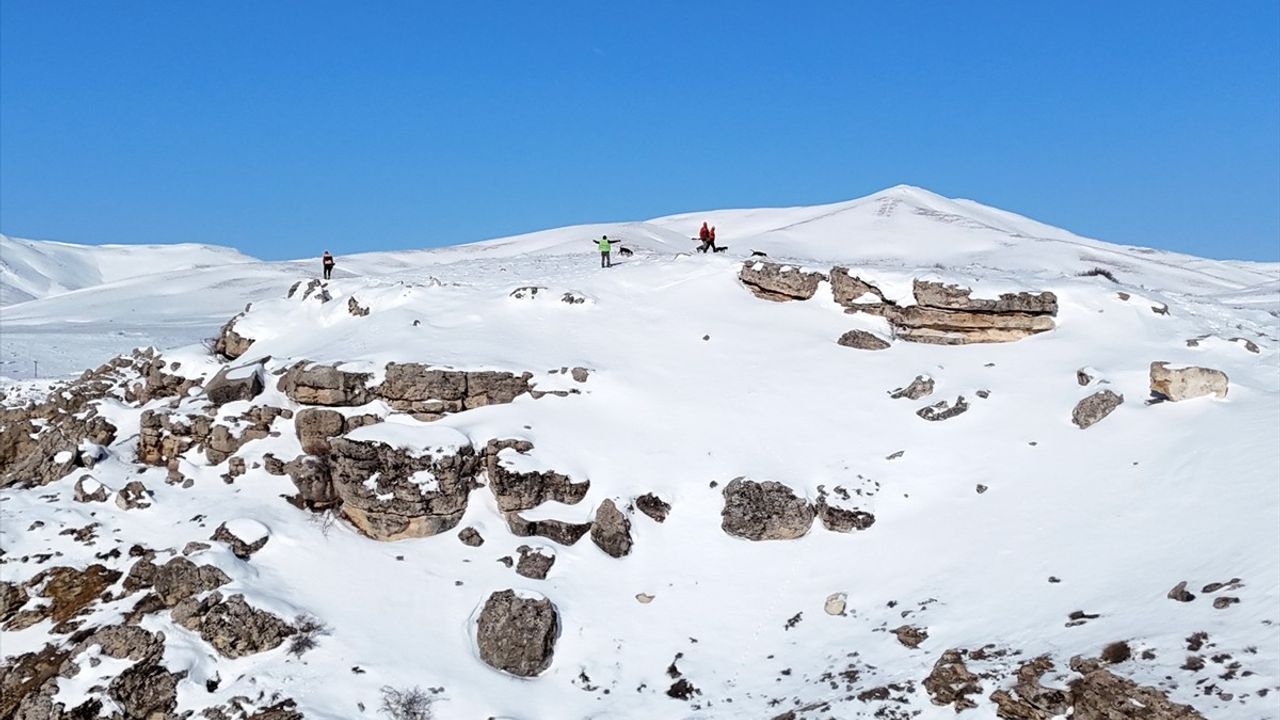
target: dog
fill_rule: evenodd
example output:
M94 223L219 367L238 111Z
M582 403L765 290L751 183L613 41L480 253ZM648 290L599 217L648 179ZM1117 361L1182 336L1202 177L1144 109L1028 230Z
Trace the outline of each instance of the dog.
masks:
M633 251L625 247L620 247L619 251L619 255L623 257L630 257L633 255Z
M728 249L728 246L720 246L718 247L713 247L713 252L717 253L724 252Z
M754 249L751 253L751 257L767 257L767 254L761 251L754 251Z

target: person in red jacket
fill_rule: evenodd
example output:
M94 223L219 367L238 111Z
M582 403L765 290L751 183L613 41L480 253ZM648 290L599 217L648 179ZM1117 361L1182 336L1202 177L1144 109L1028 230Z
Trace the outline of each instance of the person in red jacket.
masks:
M711 226L709 230L709 234L711 249L716 252L716 246L715 242L716 238L716 230L715 226Z
M699 238L701 244L698 250L704 253L714 246L713 239L713 234L706 221L704 221L699 232Z

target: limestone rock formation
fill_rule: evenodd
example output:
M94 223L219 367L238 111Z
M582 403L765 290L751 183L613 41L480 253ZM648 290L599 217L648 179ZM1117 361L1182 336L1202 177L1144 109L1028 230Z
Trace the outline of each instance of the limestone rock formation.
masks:
M546 501L574 504L582 500L590 486L589 481L575 483L567 476L552 470L518 470L512 466L519 463L504 462L504 458L514 459L515 455L525 455L533 449L533 445L525 440L491 440L484 450L484 467L490 489L494 495L499 509L504 512L517 512L534 508Z
M855 308L866 305L891 302L887 300L879 288L851 274L848 268L841 266L835 266L830 272L829 278L834 301L842 306Z
M620 558L630 554L633 542L630 532L630 522L625 515L619 510L611 499L606 499L598 507L590 533L592 541L607 554L615 558Z
M1100 390L1080 400L1075 407L1072 414L1072 422L1081 429L1086 429L1104 418L1125 401L1123 396L1115 393L1110 390Z
M546 598L523 597L510 589L492 593L484 604L477 621L476 636L480 658L489 666L520 677L533 677L548 669L553 659L555 643L559 632L559 619L555 606Z
M875 516L869 512L836 507L828 504L825 498L820 498L815 505L816 512L824 527L829 531L846 533L870 528L875 522Z
M912 400L916 400L932 394L935 384L934 380L930 377L926 375L917 375L906 387L898 388L890 392L890 398L897 399L906 398Z
M940 656L929 675L924 679L923 684L933 704L942 706L953 705L957 712L976 707L976 703L967 696L983 692L977 675L969 671L960 652L955 649L948 649Z
M1163 691L1153 687L1138 685L1132 681L1118 676L1105 669L1096 661L1076 657L1071 660L1071 668L1083 676L1070 684L1073 720L1204 720L1204 716L1190 706L1172 702Z
M971 289L930 281L914 280L913 285L913 294L917 303L927 307L985 313L1022 313L1056 315L1058 308L1056 295L1051 292L1032 293L1024 292L1001 294L997 300L971 298Z
M227 543L235 556L243 560L247 560L255 553L265 547L269 539L269 533L267 528L259 522L245 519L239 519L232 522L230 526L225 522L219 525L210 539L216 541Z
M258 364L233 368L223 368L204 385L205 395L211 404L219 407L230 402L251 400L261 393L264 387L263 380L263 366Z
M890 347L890 343L869 332L862 330L854 329L846 332L839 337L836 343L842 346L858 349L869 350L882 350Z
M532 548L526 545L522 545L516 550L519 554L515 569L519 575L533 579L545 579L549 571L555 562L555 554L546 549L540 548Z
M371 374L345 371L335 366L300 363L288 369L281 377L278 383L278 389L295 402L307 405L338 406L358 406L369 402L374 396L366 386Z
M498 371L465 371L437 368L417 363L390 363L386 366L385 379L375 390L376 394L397 410L428 416L436 416L494 404L510 403L518 396L530 391L531 373L516 374Z
M806 534L811 527L814 517L814 508L804 499L796 496L792 490L785 485L773 481L758 482L739 477L730 482L723 491L722 529L728 534L754 541L798 538Z
M823 273L807 271L795 266L765 261L744 262L739 274L740 281L754 294L759 298L775 301L806 300L813 297L820 282L827 278Z
M1167 362L1152 362L1150 368L1150 390L1154 397L1175 402L1213 394L1220 398L1226 397L1229 383L1228 376L1220 370L1202 367L1191 366L1180 368L1171 368Z

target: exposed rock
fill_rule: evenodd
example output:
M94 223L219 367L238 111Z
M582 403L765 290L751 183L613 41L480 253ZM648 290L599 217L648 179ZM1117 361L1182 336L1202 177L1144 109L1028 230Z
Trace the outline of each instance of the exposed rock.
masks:
M279 379L278 388L291 400L300 404L330 406L355 406L367 404L374 396L366 386L371 375L367 373L344 371L335 366L300 363L288 369Z
M1093 425L1108 415L1116 408L1124 402L1124 398L1110 390L1101 390L1090 395L1079 401L1072 412L1072 422L1081 429L1085 429Z
M896 628L891 631L902 645L912 649L916 648L929 637L927 629L909 625L903 625Z
M527 441L507 440L491 440L484 450L484 464L489 486L495 497L499 509L504 512L517 512L534 508L546 501L575 504L584 497L590 485L589 481L575 483L567 476L552 470L532 470L518 471L503 461L504 455L526 454L534 447Z
M351 296L348 300L348 311L351 315L359 317L368 316L371 310L368 307L360 305L355 297Z
M77 480L74 489L73 499L77 502L85 503L90 502L106 502L110 496L110 491L107 487L90 475L84 475Z
M806 271L795 266L764 261L744 262L739 274L740 281L754 294L760 298L773 301L806 300L813 297L820 282L826 279L825 275L819 272Z
M120 571L111 570L100 564L94 564L82 569L67 567L55 567L38 573L26 585L26 589L9 590L10 602L24 601L28 593L44 601L36 603L29 609L19 609L23 603L6 610L5 614L10 616L5 625L5 629L12 631L24 629L46 619L52 620L55 626L78 616L102 596L105 591L121 577Z
M518 574L533 579L545 579L547 574L555 562L555 554L540 548L532 548L526 545L522 545L516 550L519 554L515 569Z
M739 477L730 482L722 492L725 503L722 512L722 529L728 534L754 541L798 538L806 534L813 522L814 509L807 501L796 496L790 488L785 485L772 481L758 482Z
M633 542L630 532L630 523L626 516L619 510L611 499L606 499L598 507L590 533L594 543L607 554L615 558L620 558L629 554L632 548Z
M836 343L842 346L866 350L882 350L890 347L890 343L869 332L856 329L850 330L841 335Z
M15 485L26 487L46 484L59 480L78 468L86 466L80 448L89 444L106 447L116 439L116 426L97 414L96 408L84 406L99 394L102 388L82 386L68 388L55 388L51 395L54 399L39 406L0 408L0 487ZM63 393L72 395L70 401L63 398Z
M1228 390L1228 376L1221 371L1209 368L1191 366L1183 368L1169 368L1167 362L1152 362L1150 368L1150 389L1154 397L1171 401L1179 401L1212 394L1220 398L1226 397Z
M536 298L538 293L548 289L542 286L522 286L510 291L509 296L516 299L523 299L527 298L532 299Z
M968 670L959 651L955 649L947 649L935 664L930 674L924 679L923 684L933 704L941 706L954 705L957 712L976 707L976 703L967 697L983 692L978 677Z
M917 280L913 281L913 295L919 305L934 308L984 313L1022 313L1056 315L1058 308L1056 295L1051 292L1032 293L1026 292L1001 294L997 300L971 298L971 289L929 281Z
M889 302L878 288L856 276L851 275L847 267L837 266L830 271L830 281L834 302L847 307L857 307L868 304Z
M554 519L538 520L528 520L522 517L517 512L504 513L504 517L511 533L519 537L542 537L567 546L573 545L591 530L593 523L573 523Z
M340 411L324 408L304 408L295 415L295 432L305 453L312 454L323 454L329 451L328 439L342 435L346 432L346 419Z
M531 373L516 374L496 371L463 371L435 368L417 363L389 363L386 367L385 379L375 392L395 409L430 416L436 416L494 404L511 403L517 396L530 392Z
M509 589L492 593L484 604L477 622L477 641L480 657L487 664L499 670L522 677L533 677L546 670L552 662L555 644L559 631L559 618L555 607L547 598L536 599L518 596L514 590Z
M479 462L468 439L456 430L423 425L433 430L429 436L424 436L421 449L394 448L378 441L355 441L345 437L331 440L328 463L333 492L341 502L341 512L356 528L375 539L392 540L433 535L450 530L457 525L466 509ZM309 490L313 498L326 494L320 488Z
M247 560L256 552L263 548L269 540L269 533L266 527L257 521L241 519L234 522L235 532L228 528L227 522L220 524L211 537L211 540L227 543L235 556L243 560ZM238 532L249 536L243 538L237 535Z
M215 589L229 582L230 578L220 569L211 565L197 565L185 557L175 557L163 565L155 566L151 584L156 594L167 607L173 607L183 600ZM145 570L139 572L139 580L145 574ZM134 577L132 569L129 576ZM143 560L138 563L150 561Z
M153 661L137 663L128 668L110 682L108 689L108 696L117 703L126 718L142 720L156 720L171 717L177 705L177 683L186 676L186 672L173 673Z
M826 599L824 605L824 611L830 615L844 615L847 604L847 597L846 593L840 592L830 594Z
M163 632L151 632L135 625L111 625L98 628L74 646L70 654L73 658L92 646L99 646L102 654L115 659L126 659L138 662L157 662L163 657L165 636Z
M932 394L934 389L935 383L933 379L926 375L917 375L909 385L904 388L897 388L889 394L892 399L897 399L906 398L912 400L917 400Z
M5 623L19 611L29 598L25 588L16 582L0 581L0 624Z
M1022 664L1015 673L1017 679L1012 691L998 690L991 694L990 699L997 704L996 715L1004 720L1048 720L1067 714L1072 702L1067 690L1044 687L1039 680L1044 674L1054 669L1054 665L1048 656L1040 656Z
M1171 702L1166 694L1157 688L1138 685L1132 681L1118 676L1103 668L1095 661L1077 657L1072 659L1071 668L1083 676L1070 684L1073 720L1204 720L1203 716L1190 706Z
M333 484L330 474L330 467L327 457L320 457L312 455L302 455L282 465L281 470L288 475L299 492L297 497L290 500L297 506L316 511L324 511L338 506L342 502Z
M1167 593L1167 598L1182 602L1190 602L1195 599L1195 595L1186 590L1187 582L1182 580Z
M465 545L473 547L477 547L483 545L484 539L478 531L472 527L465 527L458 534L460 541Z
M205 395L211 404L218 407L230 402L251 400L259 395L264 388L261 363L234 368L223 368L205 384Z
M963 396L959 396L953 405L945 401L940 401L932 405L919 409L916 414L923 419L930 421L940 421L952 418L967 411L969 406Z
M867 511L846 509L829 505L825 498L820 498L815 505L816 512L824 527L829 531L846 533L870 528L875 522L875 516Z
M1230 596L1221 596L1214 598L1213 605L1214 609L1225 609L1231 605L1239 603L1240 601L1238 597Z
M919 305L902 307L885 305L873 311L889 320L898 339L924 343L949 345L979 343L1009 342L1054 329L1055 324L1051 316L1014 312L976 312L938 309Z
M653 493L647 493L644 495L638 496L634 502L636 508L641 512L660 523L664 522L670 511L671 506Z
M254 341L253 339L242 335L236 331L235 326L238 320L246 314L242 312L231 319L223 325L215 341L214 352L229 360L234 360L246 353Z
M192 598L183 601L183 605L174 609L174 619L188 629L198 632L221 656L233 659L273 649L296 632L294 628L277 616L249 605L240 594L234 595L224 601L216 593L202 602Z
M1094 376L1088 372L1089 368L1082 368L1077 370L1076 375L1077 381L1080 386L1087 386L1094 380Z
M635 595L636 600L642 604L649 604L655 599L654 595L642 592Z
M122 510L145 509L152 505L152 493L138 480L128 482L116 495L116 503Z

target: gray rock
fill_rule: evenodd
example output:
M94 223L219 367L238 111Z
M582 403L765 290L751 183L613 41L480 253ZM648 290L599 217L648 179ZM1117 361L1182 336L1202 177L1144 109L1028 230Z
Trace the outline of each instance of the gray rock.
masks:
M301 444L303 451L309 454L320 454L329 452L329 439L345 434L345 418L340 411L324 408L304 408L295 415L295 432Z
M897 388L889 394L892 399L897 399L906 398L912 400L917 400L932 394L935 386L935 382L931 377L924 375L918 375L909 385L903 388Z
M522 545L517 550L519 557L515 569L519 575L533 579L545 579L549 571L555 562L555 554L540 548L532 548L526 545Z
M128 482L116 495L116 505L124 510L143 509L149 508L152 503L152 493L138 480Z
M572 546L591 530L593 523L573 523L554 519L536 520L528 520L522 517L517 512L503 513L509 530L512 534L518 537L542 537L563 545Z
M260 363L246 367L224 368L205 384L205 395L209 402L216 407L235 401L248 401L258 396L264 388L263 377L263 368Z
M636 498L634 502L636 508L640 511L654 520L660 523L664 522L671 509L671 505L652 493L647 493Z
M484 539L478 531L472 527L465 527L458 534L460 541L467 546L476 547L483 545Z
M919 305L933 308L984 313L1024 313L1050 315L1056 315L1058 308L1056 295L1051 292L1030 293L1024 292L1001 294L997 300L970 298L972 290L954 285L916 279L913 283L913 295Z
M824 527L829 531L846 533L870 528L875 522L875 516L869 512L842 508L829 505L823 497L815 505L816 512Z
M1170 401L1179 401L1213 394L1220 398L1227 397L1229 382L1228 376L1220 370L1202 367L1169 368L1167 362L1152 362L1150 368L1150 389L1153 396Z
M754 541L798 538L806 534L811 526L814 518L814 509L807 501L796 496L790 488L782 484L770 481L762 482L751 481L740 477L733 480L722 491L725 503L722 512L722 529L728 534Z
M129 667L108 684L107 695L118 704L125 718L144 720L158 720L171 717L177 705L177 683L186 676L186 672L172 673L155 662L143 661Z
M615 558L620 558L629 554L633 545L633 541L630 532L630 523L626 516L619 510L611 499L606 499L600 505L597 510L590 534L594 543L607 554Z
M832 267L829 278L834 301L838 304L848 307L858 307L862 305L888 302L882 292L875 286L855 276L851 275L848 268L840 266ZM864 299L866 295L872 295L879 300L868 300Z
M90 475L83 475L77 481L74 488L73 499L77 502L85 503L90 502L104 502L108 500L110 495L109 489Z
M856 329L850 330L841 335L837 342L841 346L867 350L882 350L890 347L890 343L869 332Z
M1093 425L1108 415L1116 408L1124 402L1124 397L1109 390L1101 390L1090 395L1079 401L1072 412L1072 422L1081 429L1085 429Z
M559 619L555 606L547 599L532 599L517 596L514 590L509 589L492 593L483 606L477 622L477 641L480 658L488 665L502 671L522 677L533 677L548 669L553 659L555 642L559 633Z
M227 528L226 523L221 523L210 538L214 541L223 542L229 546L235 556L243 560L248 560L255 553L263 548L269 540L269 536L265 534L248 542L238 537Z
M367 373L344 371L334 366L300 363L288 369L278 381L278 389L293 401L305 405L338 406L362 406L374 398L366 385L371 376Z
M589 480L576 484L567 476L551 470L516 471L504 465L499 458L500 453L507 451L523 454L532 450L532 444L526 441L506 440L491 440L485 448L484 465L490 489L493 493L499 509L504 512L517 512L534 508L546 501L574 504L582 500L590 486Z
M189 617L184 627L198 631L203 639L211 644L221 656L233 659L269 650L279 646L290 636L296 632L294 628L277 616L249 605L242 595L236 594L222 602L215 603L203 614L197 613Z
M230 578L220 569L211 565L197 565L185 557L175 557L163 565L155 566L151 580L152 587L165 606L172 607L183 600L217 588L230 582ZM144 581L147 570L139 571L139 580ZM134 576L132 569L129 576Z
M963 396L959 396L953 405L945 401L940 401L932 405L922 408L917 411L917 415L922 418L929 421L939 421L952 418L967 411L968 407L967 402Z
M740 281L754 294L760 298L773 301L806 300L813 297L820 282L827 278L823 273L806 271L796 266L764 261L748 261L743 264L739 274Z

